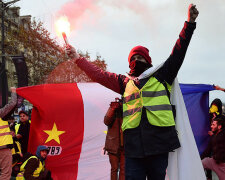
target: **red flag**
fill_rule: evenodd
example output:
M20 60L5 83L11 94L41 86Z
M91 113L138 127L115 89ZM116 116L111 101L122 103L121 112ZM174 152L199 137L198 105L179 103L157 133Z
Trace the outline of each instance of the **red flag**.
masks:
M28 148L29 152L36 154L35 153L38 145L47 145L50 151L47 160L47 168L51 170L53 179L55 180L70 179L77 179L78 163L80 156L83 138L84 130L84 108L81 93L76 84L46 84L44 85L35 86L20 88L16 90L18 94L26 99L34 105L32 112L29 142Z

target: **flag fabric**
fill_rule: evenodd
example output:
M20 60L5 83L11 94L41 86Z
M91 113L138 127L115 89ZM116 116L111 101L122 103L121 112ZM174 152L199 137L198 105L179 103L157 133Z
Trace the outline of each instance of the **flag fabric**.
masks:
M119 97L121 96L95 83L80 83L78 84L47 84L43 85L20 88L17 89L17 93L29 101L34 106L32 111L29 144L29 151L35 153L37 146L41 144L49 146L50 152L46 164L47 168L51 170L52 174L54 180L60 180L64 179L68 180L81 179L96 179L101 180L110 179L109 175L110 171L108 156L103 154L104 143L106 134L104 132L108 128L103 124L103 119L111 101L115 100L115 97Z
M18 94L26 99L33 104L31 120L29 143L28 149L31 153L35 154L38 145L47 145L49 148L49 154L46 166L52 171L53 178L54 180L71 179L76 179L77 175L78 162L80 155L83 140L84 128L84 114L83 103L82 99L81 94L76 84L58 84L50 85L46 84L46 85L35 86L24 88L20 88L16 90Z
M213 86L214 85L200 84L180 84L180 86L184 99L190 122L194 136L200 155L201 154L207 146L209 139L208 131L210 130L209 111L209 91L215 90Z
M72 84L48 84L21 88L17 89L17 93L33 104L32 117L29 142L29 150L34 153L38 145L43 144L48 146L50 150L47 160L47 168L52 171L53 180L72 179L84 180L88 179L93 180L101 180L110 179L110 164L107 155L104 155L103 150L106 134L103 132L108 129L103 122L104 116L109 106L110 102L121 96L96 83L74 83ZM206 179L203 169L189 121L182 94L174 103L183 108L179 110L177 123L177 128L182 147L169 154L168 178L172 180ZM180 90L177 86L173 94L181 94ZM187 109L192 106L191 102L186 103ZM187 98L188 101L193 100L192 98Z

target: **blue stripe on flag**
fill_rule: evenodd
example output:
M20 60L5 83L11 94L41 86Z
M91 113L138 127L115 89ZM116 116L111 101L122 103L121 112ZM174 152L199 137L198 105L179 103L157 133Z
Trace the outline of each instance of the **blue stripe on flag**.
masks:
M184 99L188 114L190 122L195 139L200 155L201 154L207 146L209 138L208 131L210 130L209 113L209 91L215 90L212 85L200 84L180 84L180 86Z

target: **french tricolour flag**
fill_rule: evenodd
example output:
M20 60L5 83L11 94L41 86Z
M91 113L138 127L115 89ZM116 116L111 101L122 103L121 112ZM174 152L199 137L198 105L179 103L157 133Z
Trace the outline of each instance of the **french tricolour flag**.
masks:
M29 142L29 151L35 153L38 145L47 145L49 149L46 166L52 173L53 180L106 180L110 179L110 164L107 155L104 155L103 150L106 134L104 133L107 129L103 122L104 116L109 106L110 102L115 100L116 97L120 97L120 95L96 83L73 83L69 84L47 84L28 87L18 88L17 93L33 104ZM175 152L170 153L168 172L167 179L176 180L188 180L193 179L204 180L204 173L198 153L193 134L191 130L189 120L187 123L179 122L178 132L180 136L182 148ZM183 128L179 133L179 127ZM186 109L183 113L186 115Z

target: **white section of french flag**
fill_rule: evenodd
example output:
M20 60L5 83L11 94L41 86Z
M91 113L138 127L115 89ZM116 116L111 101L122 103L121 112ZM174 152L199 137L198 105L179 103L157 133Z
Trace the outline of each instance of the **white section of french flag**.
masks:
M81 153L80 159L78 165L78 175L77 179L80 180L88 180L86 179L95 180L93 179L99 180L103 180L110 179L110 165L107 154L104 155L103 146L104 148L106 134L103 132L107 130L107 128L103 122L104 121L104 117L109 107L110 102L115 100L116 96L120 98L122 96L96 83L77 83L79 89L80 89L84 104L84 136Z

